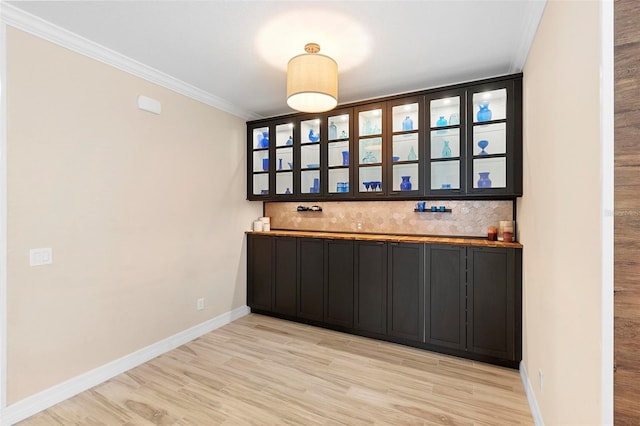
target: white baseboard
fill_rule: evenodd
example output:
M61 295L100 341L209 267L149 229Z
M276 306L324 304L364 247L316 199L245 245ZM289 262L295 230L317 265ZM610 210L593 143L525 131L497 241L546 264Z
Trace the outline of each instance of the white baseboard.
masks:
M8 406L0 414L0 426L8 426L25 419L58 403L74 396L103 382L165 353L248 314L251 310L246 306L242 306L155 343L121 358L47 389Z
M538 406L532 386L523 361L521 360L519 368L521 378L527 398L532 415L536 426L544 426L544 424L541 413Z

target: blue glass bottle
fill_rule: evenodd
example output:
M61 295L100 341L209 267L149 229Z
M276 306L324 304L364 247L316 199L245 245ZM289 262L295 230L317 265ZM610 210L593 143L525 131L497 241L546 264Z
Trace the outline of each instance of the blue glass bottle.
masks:
M444 116L440 116L436 123L436 125L440 127L441 126L446 126L448 123Z
M402 123L402 130L405 131L413 130L413 120L409 117L411 116L406 116Z
M328 136L330 140L334 140L337 139L337 127L332 121L328 129Z

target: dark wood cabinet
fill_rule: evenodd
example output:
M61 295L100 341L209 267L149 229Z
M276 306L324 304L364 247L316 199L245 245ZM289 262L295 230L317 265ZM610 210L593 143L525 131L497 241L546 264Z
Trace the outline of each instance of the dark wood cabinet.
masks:
M424 244L410 243L389 243L388 268L388 297L387 302L388 328L388 335L420 342L424 341L424 311L425 304L423 303L425 292L424 269Z
M292 237L274 237L274 252L275 262L273 288L273 311L279 313L287 315L296 315L297 311L297 302L296 298L297 290L297 239Z
M425 314L425 341L431 344L449 348L465 350L466 344L466 252L467 248L463 246L439 245L426 245L426 260L425 264L426 274Z
M248 239L247 268L247 302L253 311L282 317L340 330L516 368L521 358L522 279L521 274L522 252L520 248L411 243L323 238L289 237L249 234Z
M325 293L324 297L325 301L325 310L324 321L327 323L349 328L353 328L354 304L354 257L353 253L354 247L353 241L345 240L326 240L325 243Z
M248 287L247 291L248 305L252 308L263 310L272 310L273 258L273 238L266 236L251 236L248 238L247 275Z
M515 344L515 318L518 307L516 302L515 261L516 251L499 248L468 247L468 331L467 344L469 351L505 359L514 359L516 353Z
M386 333L387 275L386 271L387 263L387 243L383 242L355 241L355 325L356 329L382 334Z
M247 199L267 201L325 200L456 199L514 199L522 195L522 74L510 75L349 104L324 114L294 114L247 122Z
M302 318L318 321L323 321L324 317L324 285L325 281L324 274L324 241L320 239L299 238L298 243L298 266L299 270L298 289L298 310L297 315Z

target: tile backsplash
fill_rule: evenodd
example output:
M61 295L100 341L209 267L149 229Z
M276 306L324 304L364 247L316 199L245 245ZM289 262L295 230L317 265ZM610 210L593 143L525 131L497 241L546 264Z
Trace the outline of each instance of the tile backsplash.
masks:
M427 207L444 205L453 211L449 213L414 212L416 201L360 201L338 202L265 202L265 216L271 217L271 229L347 232L377 233L446 236L486 237L488 226L498 226L500 220L513 220L513 202L509 200L501 201L437 201L431 200L426 202ZM298 205L309 207L316 204L322 208L321 212L306 211L297 212Z

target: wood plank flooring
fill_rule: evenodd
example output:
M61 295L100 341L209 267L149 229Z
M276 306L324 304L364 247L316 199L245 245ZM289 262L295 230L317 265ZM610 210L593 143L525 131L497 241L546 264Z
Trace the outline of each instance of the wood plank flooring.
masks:
M250 314L19 423L23 425L342 425L388 424L393 425L532 425L533 421L518 372L513 370L272 318L254 314Z

